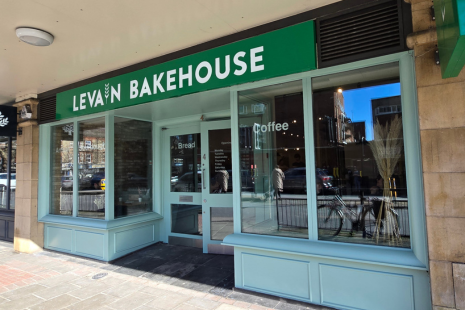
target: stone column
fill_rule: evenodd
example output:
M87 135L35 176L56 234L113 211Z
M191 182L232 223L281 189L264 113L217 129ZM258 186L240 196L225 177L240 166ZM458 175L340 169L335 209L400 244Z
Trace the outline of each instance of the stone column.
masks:
M434 310L459 309L465 309L465 69L455 78L442 79L440 66L435 64L435 53L437 49L437 42L435 36L435 23L431 18L431 1L412 0L413 27L415 39L409 41L414 43L420 127L424 185L426 209L432 300Z
M43 224L38 222L37 206L38 180L38 173L39 167L38 163L39 155L39 127L37 121L37 109L38 101L35 99L27 99L15 104L19 111L28 103L32 109L32 118L28 120L18 119L19 123L18 128L22 129L22 134L17 134L17 150L16 161L17 165L16 180L16 193L14 243L14 249L21 252L32 253L42 250L43 246L44 231Z

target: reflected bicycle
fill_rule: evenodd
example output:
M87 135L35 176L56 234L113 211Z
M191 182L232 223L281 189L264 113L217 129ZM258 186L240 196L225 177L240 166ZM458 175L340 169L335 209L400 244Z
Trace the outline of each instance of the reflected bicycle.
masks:
M350 235L353 236L356 231L362 231L364 238L373 236L374 230L371 229L373 224L376 225L376 220L378 217L381 207L382 200L376 198L369 200L368 204L364 204L364 198L362 198L362 204L358 205L348 206L338 194L329 203L318 207L318 229L323 230L325 235L336 236L340 233L346 220L351 222ZM394 209L390 208L388 210L396 223L398 222L398 214ZM380 233L383 233L386 215L383 215L380 227ZM398 224L397 225L393 232L396 237L400 235Z

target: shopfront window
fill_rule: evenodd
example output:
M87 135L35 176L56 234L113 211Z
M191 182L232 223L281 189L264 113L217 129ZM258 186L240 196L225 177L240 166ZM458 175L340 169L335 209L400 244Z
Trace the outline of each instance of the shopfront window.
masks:
M123 217L152 211L152 123L141 121L122 118L115 118L114 133L114 162L115 170L114 174L115 180L115 218Z
M15 209L16 176L16 137L0 137L0 211L13 210ZM10 165L7 163L10 162Z
M78 147L79 157L83 156L84 160L79 165L79 192L78 217L105 219L105 186L106 182L105 175L105 121L103 117L95 119L84 121L78 123L79 131Z
M305 146L302 81L288 83L239 92L239 136L241 183L241 210L242 232L247 233L303 238L308 238L307 177Z
M398 63L394 63L326 76L312 78L313 96L313 121L315 156L316 188L311 190L316 194L317 208L318 237L320 240L402 247L410 247L410 236L407 189L402 118L402 107Z
M52 153L51 160L51 206L50 213L57 215L72 215L73 207L73 152L74 150L73 145L74 127L72 123L63 125L52 127L51 134Z

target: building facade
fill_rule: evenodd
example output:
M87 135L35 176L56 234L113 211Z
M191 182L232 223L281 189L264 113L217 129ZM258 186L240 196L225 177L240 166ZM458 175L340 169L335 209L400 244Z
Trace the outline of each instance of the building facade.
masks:
M465 195L459 184L464 172L462 147L464 73L444 79L444 57L436 64L437 37L431 1L347 1L329 5L167 56L40 94L37 98L16 102L19 112L26 106L33 107L31 119L18 118L21 132L16 139L15 162L9 165L9 191L13 191L12 166L16 167L14 242L17 251L33 252L44 248L109 262L157 242L204 248L203 252L235 255L235 287L342 309L465 309L464 210L460 199ZM452 1L448 10L462 1Z

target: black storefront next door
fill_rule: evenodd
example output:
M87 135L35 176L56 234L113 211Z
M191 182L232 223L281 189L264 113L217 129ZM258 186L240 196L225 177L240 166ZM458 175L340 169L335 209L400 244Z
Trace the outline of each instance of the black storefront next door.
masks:
M14 219L15 203L16 181L16 127L17 123L16 112L16 108L4 106L0 106L0 240L9 241L13 242L14 234Z

